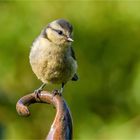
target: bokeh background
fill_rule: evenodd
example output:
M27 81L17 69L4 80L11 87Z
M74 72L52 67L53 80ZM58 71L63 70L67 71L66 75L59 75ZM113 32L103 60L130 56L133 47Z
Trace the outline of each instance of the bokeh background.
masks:
M126 140L140 140L140 1L128 0L121 0L109 1L105 0L99 1L84 0L62 1L41 1L37 0L23 1L0 1L0 139L11 139L15 140L30 139L44 139L46 136L55 115L55 109L49 105L43 104L36 104L31 106L30 108L32 115L27 118L20 117L16 112L15 107L16 103L20 97L32 92L41 85L41 83L32 72L28 58L29 53L32 42L38 35L43 27L48 23L59 18L64 18L70 21L74 27L74 41L73 45L77 56L79 66L78 71L80 79L78 82L69 82L65 88L64 96L71 110L74 124L74 139L79 140ZM46 90L52 90L54 86L47 86Z

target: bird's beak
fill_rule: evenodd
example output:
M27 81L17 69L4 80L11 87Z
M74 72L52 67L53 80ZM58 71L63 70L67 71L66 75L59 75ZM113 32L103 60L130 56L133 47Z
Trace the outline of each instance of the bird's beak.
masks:
M67 41L71 42L75 41L71 38L69 37L68 36Z

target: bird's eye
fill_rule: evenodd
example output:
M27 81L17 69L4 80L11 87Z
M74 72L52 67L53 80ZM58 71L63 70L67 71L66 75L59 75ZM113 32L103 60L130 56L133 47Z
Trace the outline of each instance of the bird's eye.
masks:
M62 35L64 33L60 30L57 31L59 35Z

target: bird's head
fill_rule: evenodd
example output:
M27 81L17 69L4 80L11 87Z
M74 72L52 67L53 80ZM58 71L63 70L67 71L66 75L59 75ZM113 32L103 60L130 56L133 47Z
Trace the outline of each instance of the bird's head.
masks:
M48 24L48 26L46 27L44 32L47 38L48 39L53 43L55 43L57 45L66 45L71 44L72 41L73 43L72 35L72 31L73 29L71 24L67 21L63 19L59 19L57 20L56 20Z

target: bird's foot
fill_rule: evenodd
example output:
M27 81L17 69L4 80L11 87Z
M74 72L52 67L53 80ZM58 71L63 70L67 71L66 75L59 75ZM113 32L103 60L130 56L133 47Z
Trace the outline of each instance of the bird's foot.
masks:
M57 95L62 96L62 92L56 89L52 91L53 96Z
M43 89L46 85L46 83L43 83L39 88L34 91L36 98L39 98L39 95Z
M39 94L41 93L42 89L38 88L40 89L37 89L34 91L36 98L39 98Z

